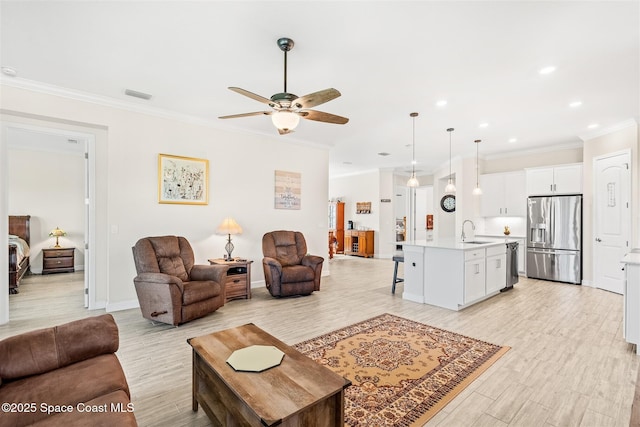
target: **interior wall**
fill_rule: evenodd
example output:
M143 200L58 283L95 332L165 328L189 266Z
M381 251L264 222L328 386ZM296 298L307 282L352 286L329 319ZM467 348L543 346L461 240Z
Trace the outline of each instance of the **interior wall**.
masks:
M31 272L37 274L42 273L42 249L53 247L56 239L49 236L49 232L58 226L68 234L58 239L62 247L75 247L75 270L84 270L84 235L85 231L84 196L84 156L80 153L65 153L15 149L9 148L7 155L9 160L8 167L8 201L9 215L31 215L31 231L30 258Z
M380 171L377 170L364 173L338 177L330 179L328 185L330 198L341 197L341 200L345 202L345 228L349 220L354 221L354 229L374 230L375 240L374 252L378 257L380 250L379 237L380 231ZM358 202L372 202L371 214L356 214L356 207Z
M106 141L98 139L96 166L98 194L104 194L104 201L97 204L97 245L104 245L106 252L98 262L104 262L105 270L98 270L96 279L97 293L104 291L104 302L108 311L138 306L132 279L136 274L130 247L141 237L155 235L183 235L192 243L197 263L206 263L208 258L223 256L226 236L216 235L215 229L225 216L233 216L242 227L244 233L233 238L235 248L234 255L254 260L252 272L253 286L263 286L261 240L263 233L276 229L291 229L305 233L309 253L326 254L328 182L328 148L304 145L287 141L286 137L232 132L216 129L208 123L193 123L169 116L152 115L100 104L3 85L1 106L4 112L12 112L59 121L68 120L106 129ZM209 205L203 205L158 204L158 153L209 159ZM301 172L302 189L301 210L282 210L274 208L274 175L276 170ZM7 197L3 186L1 197Z

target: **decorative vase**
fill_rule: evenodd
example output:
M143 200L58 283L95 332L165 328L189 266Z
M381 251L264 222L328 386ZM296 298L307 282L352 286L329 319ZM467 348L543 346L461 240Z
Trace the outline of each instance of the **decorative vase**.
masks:
M504 229L503 233L507 236L510 235L510 231L509 226L505 226Z

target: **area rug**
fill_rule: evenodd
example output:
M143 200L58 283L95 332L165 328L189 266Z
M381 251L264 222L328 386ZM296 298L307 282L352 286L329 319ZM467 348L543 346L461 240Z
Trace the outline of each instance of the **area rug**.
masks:
M345 424L349 426L398 426L421 425L432 417L506 352L510 349L389 314L384 314L373 318L294 345L297 350L351 381L352 385L345 390Z

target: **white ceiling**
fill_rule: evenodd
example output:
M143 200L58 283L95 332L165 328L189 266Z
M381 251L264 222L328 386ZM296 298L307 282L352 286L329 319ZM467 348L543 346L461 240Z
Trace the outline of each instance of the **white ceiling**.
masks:
M491 2L383 1L197 1L1 2L1 66L15 68L17 77L1 76L3 83L26 85L38 82L195 117L223 128L277 135L266 115L221 121L217 116L263 110L267 106L226 89L234 85L266 97L283 90L283 55L275 43L279 37L291 37L296 45L288 56L288 91L300 96L333 86L343 95L315 109L351 118L345 126L303 120L294 133L279 138L330 146L330 175L380 168L393 168L399 171L411 169L412 111L421 113L415 123L417 169L427 174L447 163L449 152L447 127L453 127L453 156L476 156L474 140L481 139L480 155L581 144L581 138L640 116L640 5L638 1L599 2L589 1ZM123 95L126 88L154 95L149 102ZM555 65L555 73L539 75L541 67ZM446 107L435 106L440 99L448 100ZM568 107L572 101L582 101L581 107ZM595 131L587 126L597 123Z

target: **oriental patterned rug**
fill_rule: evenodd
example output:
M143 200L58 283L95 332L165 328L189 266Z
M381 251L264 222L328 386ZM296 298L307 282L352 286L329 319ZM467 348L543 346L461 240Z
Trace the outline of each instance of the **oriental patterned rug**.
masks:
M345 424L351 426L398 426L421 425L431 418L492 364L508 351L509 347L499 346L389 314L384 314L373 318L294 345L298 351L352 381L352 385L345 390Z

